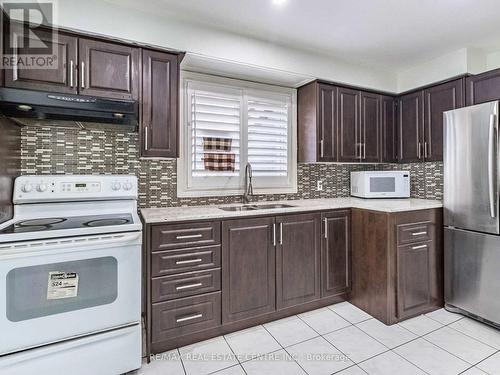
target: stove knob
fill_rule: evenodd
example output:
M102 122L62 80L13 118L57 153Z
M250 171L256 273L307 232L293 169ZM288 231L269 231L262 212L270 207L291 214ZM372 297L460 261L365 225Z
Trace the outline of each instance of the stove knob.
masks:
M120 182L116 182L112 184L112 190L116 191L121 189L121 184Z
M127 191L131 190L133 186L132 183L128 182L127 181L124 185L124 189Z
M26 193L31 192L33 187L32 186L31 184L27 183L22 186L21 190Z
M39 192L43 192L47 190L47 185L42 183L37 186L37 191Z

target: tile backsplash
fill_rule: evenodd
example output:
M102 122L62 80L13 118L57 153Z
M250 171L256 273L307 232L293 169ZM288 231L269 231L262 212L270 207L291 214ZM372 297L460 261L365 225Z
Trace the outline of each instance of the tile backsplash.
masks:
M177 198L176 159L139 159L138 133L113 132L105 130L83 130L63 128L26 126L22 129L21 140L22 174L135 174L139 180L139 207L157 207L231 203L241 201L241 196L192 198ZM298 193L292 194L258 196L255 200L308 199L314 198L345 197L349 195L349 175L352 170L399 169L410 170L412 178L411 197L430 199L442 199L443 165L439 162L426 163L398 164L334 164L318 163L298 165ZM317 179L323 180L323 191L316 191Z

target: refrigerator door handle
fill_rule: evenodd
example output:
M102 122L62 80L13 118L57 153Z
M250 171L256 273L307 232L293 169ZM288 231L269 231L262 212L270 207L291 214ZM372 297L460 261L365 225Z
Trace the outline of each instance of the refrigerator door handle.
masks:
M495 166L496 162L495 158L496 140L496 131L495 127L496 121L496 117L493 113L490 116L489 132L488 153L488 187L489 195L490 211L490 215L493 219L497 216L496 209L496 175Z

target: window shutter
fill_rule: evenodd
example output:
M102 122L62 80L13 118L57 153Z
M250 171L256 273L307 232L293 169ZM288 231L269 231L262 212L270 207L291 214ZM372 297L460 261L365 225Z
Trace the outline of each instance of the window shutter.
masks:
M289 105L287 101L278 101L260 98L249 98L247 102L248 128L248 160L251 164L255 176L263 176L276 177L287 176L288 170L288 153Z
M192 177L220 176L238 176L240 168L241 101L241 95L237 96L230 94L202 90L192 89L189 94L191 103L190 112L191 137ZM206 154L214 154L212 153L225 154L235 154L235 160L234 171L210 171L205 169L204 158ZM204 137L221 138L228 138L232 140L230 150L204 150Z

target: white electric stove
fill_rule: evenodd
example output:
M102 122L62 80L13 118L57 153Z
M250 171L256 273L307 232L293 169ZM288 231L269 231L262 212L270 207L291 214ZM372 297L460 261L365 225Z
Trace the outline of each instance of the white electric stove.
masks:
M142 225L137 213L137 180L135 176L113 175L105 176L67 175L63 176L22 176L16 179L14 189L14 218L0 226L0 374L67 373L74 374L120 374L139 368L141 364L141 261Z

